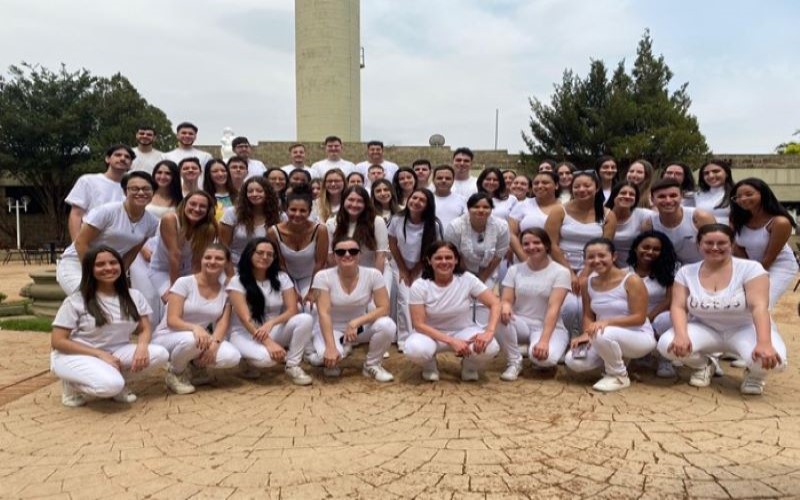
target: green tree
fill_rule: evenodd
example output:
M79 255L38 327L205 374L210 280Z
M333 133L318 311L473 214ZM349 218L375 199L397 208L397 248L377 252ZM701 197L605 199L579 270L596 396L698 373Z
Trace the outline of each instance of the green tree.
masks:
M658 167L669 161L678 160L696 163L710 153L695 117L688 112L691 102L687 92L688 82L672 92L668 89L673 76L662 55L655 58L652 48L652 40L648 29L638 44L637 56L630 74L626 73L624 61L620 61L609 80L605 63L593 59L587 77L583 80L569 69L565 71L561 83L556 85L548 104L534 97L529 100L532 113L530 120L530 134L523 132L522 136L531 154L537 158L551 157L571 160L588 166L601 154L611 154L624 163L645 157Z
M776 147L776 153L783 155L800 155L800 143L793 141L781 144ZM800 136L800 129L791 134L794 136Z
M24 185L34 189L34 201L53 219L57 237L63 240L66 234L66 208L63 201L79 175L88 172L104 171L104 154L107 147L115 143L132 143L137 126L143 123L151 124L157 131L162 145L175 144L171 125L165 114L142 98L130 82L120 74L107 78L93 76L85 69L71 72L63 65L56 71L22 62L20 66L10 66L7 76L0 76L0 172L14 177Z

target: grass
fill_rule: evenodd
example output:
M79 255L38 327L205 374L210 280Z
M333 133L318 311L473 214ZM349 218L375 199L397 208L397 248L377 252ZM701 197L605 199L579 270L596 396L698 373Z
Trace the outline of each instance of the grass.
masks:
M31 317L29 318L21 318L0 320L0 329L4 330L23 331L52 332L52 319L44 317Z

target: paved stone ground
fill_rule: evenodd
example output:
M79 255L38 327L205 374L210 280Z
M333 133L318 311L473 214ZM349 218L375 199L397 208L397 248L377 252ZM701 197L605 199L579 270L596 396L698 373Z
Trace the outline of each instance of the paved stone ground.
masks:
M764 397L742 397L737 390L742 371L726 367L728 375L702 390L687 386L685 371L680 382L656 380L648 370L636 372L637 383L622 393L603 395L591 391L592 377L576 377L560 369L555 379L536 376L528 368L519 383L500 383L501 360L494 363L484 380L476 384L460 384L455 357L440 363L444 380L434 385L422 383L419 373L394 352L386 365L397 377L395 384L379 385L360 376L363 351L357 350L339 381L326 381L316 371L314 386L302 388L289 385L280 370L270 370L257 382L241 380L231 373L217 374L217 382L187 397L167 394L160 379L154 376L132 383L141 400L129 406L101 400L74 410L60 405L60 387L45 375L34 378L28 394L0 405L0 498L453 498L799 498L800 490L800 380L796 363L769 381ZM5 358L0 365L0 396L13 383L47 369L47 334L0 332ZM800 328L794 307L800 294L792 294L781 303L777 315L791 354L800 349Z

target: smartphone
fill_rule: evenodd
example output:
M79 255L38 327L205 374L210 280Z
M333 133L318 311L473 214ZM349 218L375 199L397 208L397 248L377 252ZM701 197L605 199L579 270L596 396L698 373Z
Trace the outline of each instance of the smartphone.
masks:
M588 342L580 344L572 349L572 357L575 359L586 359L590 345Z

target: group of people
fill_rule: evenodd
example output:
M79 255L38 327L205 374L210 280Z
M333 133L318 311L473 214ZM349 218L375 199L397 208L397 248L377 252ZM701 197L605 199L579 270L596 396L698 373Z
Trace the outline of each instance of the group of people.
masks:
M368 345L362 374L382 383L395 378L382 364L393 342L430 382L439 379L436 354L450 350L462 359L461 380L478 381L487 363L501 352L507 362L501 380L518 380L526 356L535 370L553 372L562 360L570 371L603 373L593 389L609 393L629 386L628 362L653 355L658 361L657 376L676 377L675 365L691 367L690 385L708 386L724 355L746 369L740 390L745 394L762 394L767 372L786 367L786 348L769 313L799 271L787 242L796 224L766 183L753 177L734 183L729 165L715 160L700 166L697 189L691 169L681 162L664 166L658 179L651 163L637 159L622 176L613 157L600 157L594 169L580 170L568 162L543 161L534 176L489 167L472 177L472 150L457 148L451 163L434 167L425 159L403 168L384 159L382 142L369 142L366 161L356 165L341 158L342 140L326 137L326 159L307 167L302 143L290 147L291 164L271 169L253 159L247 138L233 140L235 156L225 162L193 148L196 126L183 122L176 131L180 146L167 154L153 151L154 130L143 126L137 133L137 150L119 144L106 151L107 172L82 176L68 197L71 243L58 263L57 278L67 296L53 323L52 369L63 382L63 404L78 407L90 397L135 401L125 382L131 373L166 368L165 385L176 394L188 394L211 379L208 370L239 367L242 376L257 378L262 370L282 363L289 381L302 386L314 382L302 364L322 367L325 376L336 377L355 345Z

